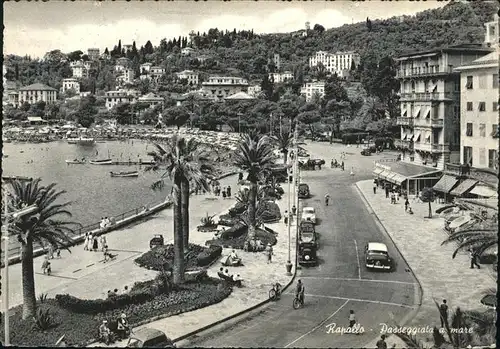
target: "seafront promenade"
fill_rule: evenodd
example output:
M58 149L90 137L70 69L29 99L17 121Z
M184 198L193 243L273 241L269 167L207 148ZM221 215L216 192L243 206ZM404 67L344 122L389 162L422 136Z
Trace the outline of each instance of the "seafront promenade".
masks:
M432 219L423 218L428 215L428 204L411 200L410 204L415 214L407 214L404 209L404 202L400 200L397 204L391 204L381 189L375 195L372 190L373 184L372 179L355 183L361 194L365 199L368 207L377 217L414 272L422 287L423 291L422 303L416 316L406 325L411 327L440 326L439 314L434 301L441 303L443 299L447 300L451 311L458 307L462 310L477 310L482 311L486 309L480 302L483 292L490 288L496 288L496 275L492 274L492 269L487 265L480 269L469 269L470 260L466 253L460 253L452 260L452 255L456 244L440 245L448 236L444 230L444 220L435 213ZM424 335L418 335L418 339L428 342L432 342L432 332ZM444 205L432 203L433 212ZM399 342L391 336L389 342ZM397 344L398 349L403 347Z

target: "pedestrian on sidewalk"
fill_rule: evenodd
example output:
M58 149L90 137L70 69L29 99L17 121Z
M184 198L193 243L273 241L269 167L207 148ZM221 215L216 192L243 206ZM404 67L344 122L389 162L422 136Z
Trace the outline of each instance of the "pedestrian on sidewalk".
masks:
M289 215L287 209L284 213L284 221L285 225L288 225L288 221Z
M226 189L222 190L222 195L223 199L226 199Z
M108 247L109 246L106 245L102 246L102 249L104 260L103 262L106 263L108 260L108 255L109 257L108 251Z
M232 187L228 186L226 192L227 190L227 197L230 198L231 196L231 188Z
M478 259L478 255L476 251L473 249L471 249L470 254L471 261L470 268L470 269L474 269L474 266L477 266L478 269L480 269L480 265L477 260Z
M272 262L273 249L270 243L268 243L267 248L267 255L268 259L267 262L268 264Z
M355 326L356 324L356 317L354 311L355 310L350 310L349 317L349 328L351 329L351 333L357 332L355 333L358 334L360 333L355 329L354 325Z
M373 193L376 194L377 186L375 181L374 180L373 189Z
M408 208L410 204L408 198L406 198L405 203L405 212L408 211Z
M293 222L293 213L291 212L289 212L289 224L291 225Z
M296 215L296 212L297 210L295 205L293 205L292 208L292 214L295 215Z
M386 182L385 187L386 198L389 198L389 192L390 194L389 190L389 186L387 184Z
M327 206L329 205L329 201L330 197L328 193L325 195L325 205Z
M105 235L101 235L100 240L101 246L101 250L104 251L104 248L107 247L107 243Z
M54 257L54 247L50 242L48 249L48 255L49 259L53 259Z
M84 251L87 251L89 248L89 233L87 232L85 233L84 246Z
M93 250L95 253L98 249L98 240L97 236L93 236Z
M448 327L448 307L446 299L444 299L442 303L439 307L440 318L441 322L441 328Z
M385 341L386 336L383 333L380 338L382 338L381 339L377 341L376 345L377 349L387 349L387 343Z
M342 161L341 166L342 171L346 170L345 169L345 166L344 161ZM345 158L345 155L344 156Z

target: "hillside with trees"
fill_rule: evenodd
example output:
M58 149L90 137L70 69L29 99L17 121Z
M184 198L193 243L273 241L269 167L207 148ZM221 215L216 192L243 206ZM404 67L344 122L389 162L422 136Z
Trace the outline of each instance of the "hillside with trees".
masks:
M82 80L82 91L92 91L98 96L115 87L113 64L118 57L128 57L137 76L140 64L147 62L164 67L167 72L156 85L144 80L133 85L143 93L154 92L165 97L169 113L180 117L167 117L167 121L177 125L186 118L186 111L192 124L212 129L226 123L235 129L249 127L269 127L269 115L297 118L312 132L330 130L336 137L341 131L350 129L381 133L391 132L398 111L397 93L399 85L395 79L395 64L393 58L404 53L461 44L482 43L484 36L484 22L491 21L497 9L494 2L477 1L468 3L451 2L442 8L420 12L416 15L377 20L367 18L364 22L328 29L332 23L317 23L303 35L299 32L280 34L255 34L252 30L224 31L213 28L204 33L190 33L189 37L180 37L169 40L163 39L156 48L150 41L139 47L133 41L132 50L125 52L120 41L110 50L106 48L105 53L110 55L110 60L101 60L99 66L93 69L88 78ZM197 70L200 74L200 82L215 74L245 77L250 81L259 81L262 88L261 96L257 100L215 104L192 97L185 102L186 110L176 111L172 97L193 89L184 81L179 81L174 73L186 69ZM72 76L69 61L88 58L81 50L66 54L54 49L41 60L9 55L4 58L8 68L7 77L21 85L40 82L59 89L63 78ZM325 70L320 67L309 69L308 57L320 50L325 51L355 51L361 54L361 65L352 67L353 81L340 81L335 77L328 77L325 97L308 103L300 96L300 88L305 80L325 78ZM278 84L268 79L267 74L277 70L270 58L275 52L280 54L282 71L293 71L294 81ZM123 123L133 122L130 115L137 106L122 106L110 114ZM89 113L78 108L75 112L65 111L64 116L85 115L85 124L89 121ZM181 49L192 46L196 53L191 56L181 55ZM84 109L93 111L96 106L86 102ZM151 122L156 118L151 113L145 112ZM53 110L49 115L58 115ZM203 61L197 58L204 55Z

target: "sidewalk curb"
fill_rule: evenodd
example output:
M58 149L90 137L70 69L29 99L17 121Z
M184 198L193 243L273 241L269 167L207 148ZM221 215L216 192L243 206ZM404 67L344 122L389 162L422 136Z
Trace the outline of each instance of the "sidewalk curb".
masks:
M156 205L151 208L146 212L142 212L130 217L125 218L122 220L117 222L110 227L103 229L96 229L90 232L97 236L106 234L140 220L148 217L172 206L173 203L167 199L163 202ZM84 242L85 234L73 237L72 240L73 240L71 244L67 244L63 247L68 247L75 246L83 242ZM21 258L20 254L18 254L9 258L9 266L20 263L21 262ZM47 251L43 248L39 248L33 251L33 259L42 255ZM215 178L218 180L234 175L238 173L238 171L232 171L221 175ZM1 265L2 269L4 265L2 260Z
M355 182L355 187L359 195L369 212L374 218L377 224L385 234L389 237L391 241L394 245L404 261L410 270L411 273L417 282L419 291L418 304L415 304L416 308L409 312L400 322L397 326L403 326L412 319L414 318L420 309L422 302L424 291L419 279L417 277L412 268L398 247L396 243L385 227L380 220L378 216L360 188L358 184L361 181ZM375 347L370 344L375 341L372 341L363 347L368 348Z

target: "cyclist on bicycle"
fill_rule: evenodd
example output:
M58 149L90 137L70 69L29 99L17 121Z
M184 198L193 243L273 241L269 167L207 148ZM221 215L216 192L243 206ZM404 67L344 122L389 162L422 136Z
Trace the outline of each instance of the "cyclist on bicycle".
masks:
M302 304L304 303L304 294L305 288L300 279L299 279L297 283L296 292L295 296L299 299Z

